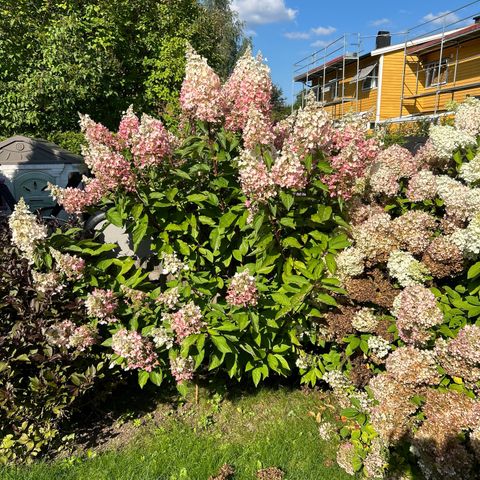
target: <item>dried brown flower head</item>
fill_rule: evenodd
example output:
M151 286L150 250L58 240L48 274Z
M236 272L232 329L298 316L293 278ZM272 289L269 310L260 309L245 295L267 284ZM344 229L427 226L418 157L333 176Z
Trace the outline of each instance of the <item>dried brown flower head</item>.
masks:
M284 472L280 469L277 467L268 467L257 471L256 476L258 480L283 480L284 476Z
M389 309L393 306L393 302L399 292L388 280L386 276L378 269L375 269L368 273L366 278L354 279L350 279L345 282L345 287L351 299L360 303L372 303L385 308Z
M430 244L426 250L422 258L422 261L427 267L433 276L439 278L443 278L460 273L463 269L463 255L459 248L445 237L436 237Z

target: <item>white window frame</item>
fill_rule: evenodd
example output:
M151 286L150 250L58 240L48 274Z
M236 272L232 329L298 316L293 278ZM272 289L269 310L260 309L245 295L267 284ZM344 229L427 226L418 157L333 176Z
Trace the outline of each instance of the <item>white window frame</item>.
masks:
M432 88L447 84L448 82L448 70L449 65L447 59L442 59L442 67L440 70L440 77L442 77L443 70L445 80L441 81L434 81L438 76L439 69L439 65L440 61L431 62L425 65L425 88ZM445 70L442 68L445 67Z
M337 78L334 79L329 81L326 85L327 85L330 87L329 94L331 101L336 100L334 99L338 97L338 83L339 83Z
M326 82L324 87L323 86L324 85L319 85L319 101L322 101L323 95L324 92L325 103L327 103L333 101L338 95L338 86L339 80L337 77L336 79L328 80L330 81ZM325 92L322 91L325 86L326 90L328 88Z
M372 90L378 88L378 65L376 65L374 69L371 72L362 82L362 91L367 91ZM368 81L370 82L366 84L367 80Z

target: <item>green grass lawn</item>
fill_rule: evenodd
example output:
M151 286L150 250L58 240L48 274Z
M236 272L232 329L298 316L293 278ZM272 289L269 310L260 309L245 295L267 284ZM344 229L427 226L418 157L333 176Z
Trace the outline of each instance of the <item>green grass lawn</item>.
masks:
M323 410L327 396L317 392L306 393L296 390L279 389L275 390L261 390L256 394L220 401L214 399L200 401L198 406L186 406L175 412L163 411L160 415L152 414L140 420L129 420L128 427L130 432L123 441L121 435L111 443L109 451L74 457L48 464L41 463L28 467L11 468L0 470L0 479L5 480L54 480L58 479L99 480L207 480L210 475L215 475L224 463L231 464L235 470L234 480L254 480L258 469L273 466L281 468L285 473L285 480L338 480L351 478L338 468L335 462L335 442L321 442L315 415Z

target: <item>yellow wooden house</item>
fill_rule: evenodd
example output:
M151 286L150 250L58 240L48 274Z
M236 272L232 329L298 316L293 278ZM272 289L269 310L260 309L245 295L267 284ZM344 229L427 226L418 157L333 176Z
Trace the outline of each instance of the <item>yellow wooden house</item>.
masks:
M461 102L468 96L480 96L480 17L475 17L472 25L392 45L390 33L385 31L378 32L375 49L365 55L346 50L345 36L325 48L324 61L295 75L294 81L303 83L308 89L313 89L318 100L324 103L326 109L335 118L339 118L349 112L370 112L373 123L413 121L446 114L452 101ZM332 57L331 51L340 53Z

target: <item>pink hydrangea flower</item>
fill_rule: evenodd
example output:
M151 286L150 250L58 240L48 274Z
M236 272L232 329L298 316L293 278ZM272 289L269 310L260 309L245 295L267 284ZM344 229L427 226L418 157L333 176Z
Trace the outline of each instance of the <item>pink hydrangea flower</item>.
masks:
M85 162L89 167L97 180L102 184L103 192L114 190L120 186L133 191L135 187L136 178L135 174L132 170L130 163L122 154L102 144L95 144L83 149L83 153Z
M55 249L51 248L50 251L58 266L58 269L70 280L77 280L82 277L85 266L85 260L75 255L61 253L61 252Z
M333 132L330 145L331 153L330 164L334 171L332 174L324 175L321 180L328 186L331 196L340 196L347 200L354 194L356 185L358 181L365 177L368 169L372 164L378 153L379 149L377 140L373 138L368 139L366 136L365 127L359 122L353 121L337 128Z
M80 125L82 133L84 134L87 141L90 145L104 145L109 147L118 148L118 142L112 132L109 131L107 127L99 123L94 122L89 115L80 115Z
M158 165L164 162L166 157L170 157L177 143L175 136L168 131L160 120L154 118L143 113L137 136L133 137L131 150L134 157L134 162L137 167L141 169L150 166Z
M127 364L122 367L126 370L132 370L136 369L151 372L158 364L158 359L154 349L153 343L136 331L129 331L124 328L116 332L112 337L112 348L114 353L125 359Z
M45 332L45 337L47 341L50 345L55 346L62 348L69 348L69 341L71 336L75 330L75 324L70 320L65 320L55 324L48 328Z
M307 177L305 168L299 156L293 150L284 147L280 155L276 160L272 168L271 173L274 182L281 187L286 188L300 190L304 189L307 184Z
M185 358L181 357L177 357L174 359L170 359L170 369L173 376L177 383L181 383L185 381L189 381L193 379L194 371L194 362L191 357Z
M254 107L252 107L249 111L248 119L245 127L243 131L244 148L253 150L258 145L268 145L272 144L274 140L273 128L269 119L261 112Z
M255 279L249 272L247 269L241 272L237 272L231 280L227 293L226 298L227 303L236 306L247 307L256 305L258 300L258 292Z
M118 137L123 140L126 146L131 147L134 137L135 139L139 133L140 121L138 117L133 110L133 105L131 105L123 115L120 122L118 132Z
M74 348L81 352L84 351L95 344L97 339L97 333L95 328L88 324L86 325L82 325L76 328L75 329L70 336L68 342L70 348Z
M180 103L184 112L190 117L201 121L214 122L218 121L223 114L221 106L221 82L218 76L208 64L206 59L201 56L187 43L186 56L186 71L180 94Z
M379 153L371 172L370 179L370 184L374 193L382 193L388 195L393 195L397 194L400 187L399 182L401 178L410 178L418 171L419 165L416 160L407 149L398 145L392 145Z
M338 130L334 130L332 121L320 102L316 101L312 90L307 96L305 106L293 115L291 120L286 122L292 124L292 130L289 136L289 144L288 148L303 158L307 155L319 149L328 150L335 139L335 134ZM352 140L348 139L348 145ZM339 138L344 140L343 136Z
M177 343L181 343L183 339L192 334L198 334L205 325L200 308L191 301L179 310L170 316L171 322L171 329L175 332Z
M100 323L111 323L116 321L116 318L113 316L118 306L118 301L113 291L95 288L92 293L88 293L85 303L88 315L92 317L96 317L100 319Z
M429 328L442 323L443 319L443 315L437 304L435 296L429 289L419 285L412 285L405 288L396 298L394 302L394 314L397 319L397 326L400 338L407 343L418 344L422 344L428 340L431 336L428 331Z
M223 87L222 92L222 98L224 103L225 117L225 127L229 130L235 131L244 129L248 120L249 112L252 107L255 108L265 116L269 115L271 108L271 103L272 85L269 68L263 63L261 55L253 57L250 48L248 47L243 56L238 60L232 74Z
M240 155L239 166L239 173L241 186L244 193L248 198L250 202L257 203L255 202L263 203L276 195L275 183L261 156L250 150L243 150Z

